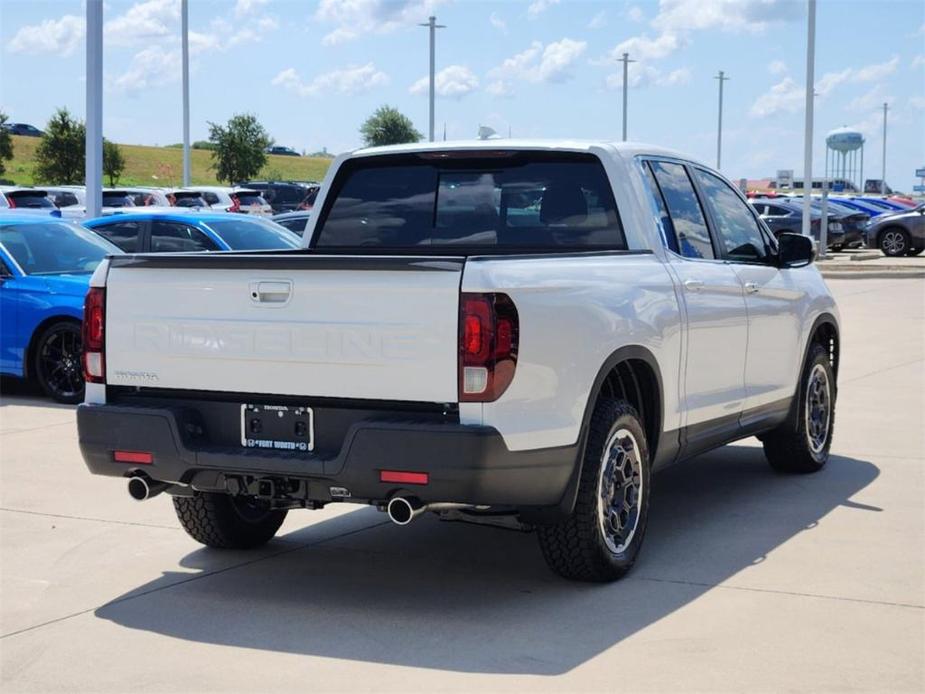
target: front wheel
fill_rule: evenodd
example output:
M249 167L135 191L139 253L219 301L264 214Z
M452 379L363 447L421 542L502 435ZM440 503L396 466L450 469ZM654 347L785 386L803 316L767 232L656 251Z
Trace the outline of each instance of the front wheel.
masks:
M633 565L641 548L646 528L650 493L650 458L645 433L638 414L627 401L606 399L598 403L591 418L575 507L571 516L556 525L537 527L540 547L547 563L554 572L568 579L601 582L616 580L625 575Z
M247 549L260 546L272 539L287 515L287 511L272 509L268 503L251 497L242 497L219 493L196 492L192 497L172 497L176 514L185 531L195 540L209 547L228 549Z
M47 327L37 340L33 365L36 379L45 394L58 402L69 404L79 403L83 400L85 387L81 360L82 352L82 340L80 324L70 321L60 321Z
M797 407L785 423L762 437L765 454L771 467L781 472L798 473L810 473L820 471L828 461L834 426L836 391L835 375L826 349L817 343L812 345L802 376Z
M904 230L893 228L885 231L881 236L879 245L882 252L889 257L899 257L905 255L910 247L908 235Z

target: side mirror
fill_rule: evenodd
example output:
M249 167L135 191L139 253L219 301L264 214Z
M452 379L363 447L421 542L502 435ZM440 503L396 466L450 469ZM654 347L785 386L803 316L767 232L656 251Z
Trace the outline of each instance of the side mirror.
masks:
M778 253L779 263L781 267L793 268L806 266L813 262L815 255L813 240L803 235L789 232L783 232L778 237Z

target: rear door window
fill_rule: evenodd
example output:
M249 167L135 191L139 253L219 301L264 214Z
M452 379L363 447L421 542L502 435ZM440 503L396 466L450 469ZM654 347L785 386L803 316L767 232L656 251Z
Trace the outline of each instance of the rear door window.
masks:
M94 227L93 231L120 248L122 251L130 253L140 251L139 241L143 227L143 222L137 221L124 221L107 224Z
M43 191L20 191L16 192L10 192L5 195L11 203L11 207L30 209L45 208L55 208L54 204Z
M152 222L150 243L152 252L187 252L220 250L218 246L206 235L198 229L182 223L156 220Z
M337 176L313 246L320 247L377 247L394 249L451 246L479 249L506 248L563 250L626 249L625 239L610 184L598 158L583 154L518 152L474 153L469 157L455 152L393 157L378 157L347 162Z
M686 257L705 259L711 259L715 257L706 221L691 181L683 165L677 163L652 160L650 164L668 208L672 230L676 237L681 254Z

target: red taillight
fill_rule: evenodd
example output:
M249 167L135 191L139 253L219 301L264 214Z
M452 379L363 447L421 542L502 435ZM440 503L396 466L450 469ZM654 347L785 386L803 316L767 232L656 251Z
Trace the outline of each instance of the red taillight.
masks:
M386 470L380 470L380 482L407 484L426 485L429 483L429 474L425 472L414 472Z
M496 293L462 293L460 306L459 381L459 398L461 402L490 402L500 397L511 383L516 365L518 346L518 316L515 305L507 295Z
M105 383L104 341L105 337L105 288L93 287L87 293L84 306L84 316L82 334L82 339L84 375L86 381L92 383Z
M113 461L121 463L146 464L153 464L153 454L149 452L117 450L113 452Z
M235 195L230 196L232 202L232 206L227 210L230 212L240 212L240 202L239 198Z

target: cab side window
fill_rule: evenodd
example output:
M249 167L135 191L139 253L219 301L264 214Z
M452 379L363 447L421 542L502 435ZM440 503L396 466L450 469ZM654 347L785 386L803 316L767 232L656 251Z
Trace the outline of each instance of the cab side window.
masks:
M143 222L132 221L130 222L118 222L95 227L93 231L115 245L123 251L129 253L139 252L138 244Z
M694 172L715 225L718 239L725 257L730 260L742 262L764 262L769 254L766 244L757 221L746 204L726 182L710 173L695 167Z
M151 232L151 252L189 252L219 250L217 246L203 233L197 229L181 223L165 221L153 221Z
M692 183L683 165L671 162L653 161L650 164L668 209L671 229L676 238L681 255L691 258L711 259L715 257L705 218Z

